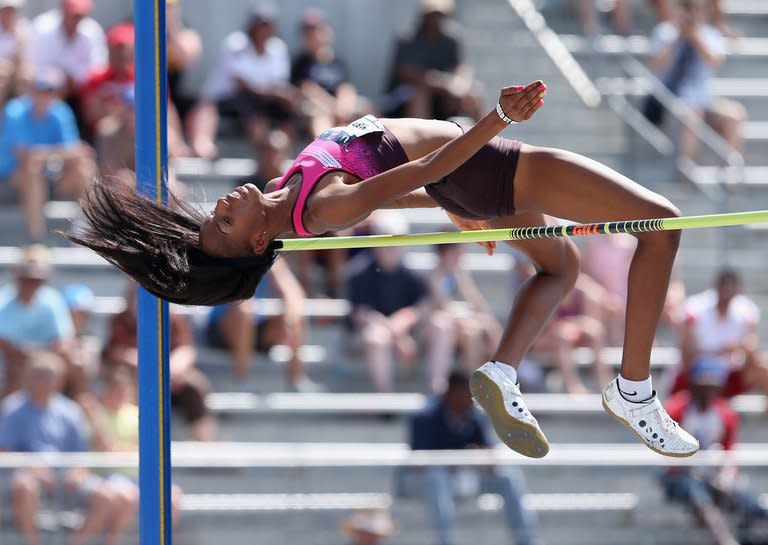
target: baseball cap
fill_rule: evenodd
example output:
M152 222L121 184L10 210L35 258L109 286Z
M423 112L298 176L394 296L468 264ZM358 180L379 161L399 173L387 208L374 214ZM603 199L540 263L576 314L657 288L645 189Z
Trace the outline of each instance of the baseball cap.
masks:
M371 226L371 230L373 234L382 235L400 235L407 234L410 229L408 219L400 211L391 209L382 209L377 211L370 216Z
M35 89L43 91L54 91L62 89L65 83L65 77L62 71L57 68L51 67L44 67L37 70L34 74L32 80L32 85Z
M327 19L325 13L320 9L315 7L311 7L304 10L301 19L301 26L304 28L318 27L325 24Z
M82 15L86 15L90 14L93 8L93 0L62 0L62 10L70 13Z
M263 1L252 4L251 6L248 19L249 25L253 25L257 23L274 23L278 15L278 10L274 3Z
M107 33L107 42L108 46L123 45L133 45L135 40L135 33L133 25L129 23L119 23L111 28Z
M92 309L95 301L94 292L87 286L83 284L69 284L62 291L62 295L67 306L71 310L83 310L87 311Z
M16 275L21 278L28 279L45 280L51 275L51 266L49 260L48 250L42 245L34 245L25 249L16 265Z
M711 386L717 386L719 387L724 385L728 375L728 369L724 364L722 359L716 356L708 355L704 355L695 359L689 372L689 379L692 385Z
M453 0L422 0L421 2L420 9L422 14L438 12L447 15L451 14L454 11L455 5Z

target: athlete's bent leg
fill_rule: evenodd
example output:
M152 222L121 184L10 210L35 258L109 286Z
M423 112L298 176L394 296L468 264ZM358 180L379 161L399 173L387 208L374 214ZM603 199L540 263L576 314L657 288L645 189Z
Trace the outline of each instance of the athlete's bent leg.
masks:
M518 209L538 212L582 222L673 217L679 215L679 210L665 198L641 186L606 166L584 157L567 151L522 145L515 182L515 203ZM638 244L629 270L626 324L621 371L621 379L650 388L650 356L656 329L663 307L680 236L679 231L637 234ZM604 394L604 405L611 414L633 430L651 448L662 453L677 456L691 455L698 450L698 444L694 438L682 430L669 418L653 392L649 391L646 398L630 399L641 403L632 403L618 392L617 381L613 381Z
M515 370L557 306L574 285L579 271L578 252L571 241L564 239L515 242L514 246L524 252L534 263L537 272L520 289L511 311L499 346L492 361L486 363L472 374L470 383L474 397L487 413L500 439L513 450L530 457L544 457L549 449L549 445L535 418L528 411L517 384ZM551 224L555 221L538 213L528 213L510 217L496 218L488 223L493 228Z

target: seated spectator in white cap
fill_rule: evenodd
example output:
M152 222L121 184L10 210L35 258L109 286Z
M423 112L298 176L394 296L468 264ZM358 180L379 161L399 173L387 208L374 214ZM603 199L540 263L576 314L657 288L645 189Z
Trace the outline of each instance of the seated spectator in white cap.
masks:
M382 108L387 116L446 119L463 115L479 121L482 108L482 91L478 82L473 76L473 68L463 59L462 44L451 18L455 7L455 0L422 0L416 27L411 35L399 38L394 45L393 59L388 92Z
M93 8L93 0L61 0L59 7L42 13L33 20L29 46L30 63L34 69L46 67L57 67L65 73L66 83L63 95L75 113L80 131L84 127L80 110L80 91L92 73L107 64L107 53L105 33L99 23L89 16Z
M0 0L0 105L19 92L19 86L28 74L27 59L27 48L29 28L27 20L19 15L19 9L25 4L25 0Z
M34 246L25 250L15 269L15 282L0 288L0 358L4 363L5 374L2 392L3 396L20 388L23 371L31 354L38 349L54 352L61 356L67 356L70 349L74 333L73 325L64 300L59 292L53 288L45 285L52 273L46 249L41 246Z
M355 85L351 80L344 59L340 58L334 48L334 33L323 11L317 8L308 8L303 12L300 25L301 37L301 52L294 58L291 69L291 82L300 91L302 102L302 112L306 117L310 134L316 137L330 127L346 125L371 110L371 106L368 101L358 95Z
M8 102L3 111L0 133L0 185L11 183L19 196L24 213L28 237L33 242L42 242L47 234L43 207L48 196L49 184L53 183L55 190L60 196L78 197L85 184L93 178L95 171L92 150L80 141L79 134L72 111L59 97L64 85L64 76L58 69L40 69L34 76L29 93Z

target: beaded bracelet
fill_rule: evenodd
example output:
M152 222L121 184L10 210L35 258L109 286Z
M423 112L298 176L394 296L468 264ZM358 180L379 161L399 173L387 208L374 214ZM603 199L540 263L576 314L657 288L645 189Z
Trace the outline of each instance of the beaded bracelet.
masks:
M512 119L506 115L501 106L500 102L498 102L496 107L496 111L499 117L505 122L510 125L519 123L519 122Z

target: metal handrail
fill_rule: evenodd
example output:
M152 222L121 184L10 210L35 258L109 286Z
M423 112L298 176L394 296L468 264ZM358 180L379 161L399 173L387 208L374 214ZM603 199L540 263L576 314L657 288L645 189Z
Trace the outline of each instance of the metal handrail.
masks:
M624 68L630 75L648 80L652 83L651 93L677 121L692 131L700 141L718 156L727 166L738 167L743 167L744 163L743 156L729 145L720 135L696 115L695 111L667 88L665 84L649 69L631 55L627 54L622 63Z
M507 0L509 4L515 11L568 82L585 105L591 108L599 106L602 100L600 92L589 77L568 50L558 35L548 26L544 17L538 10L531 0Z

